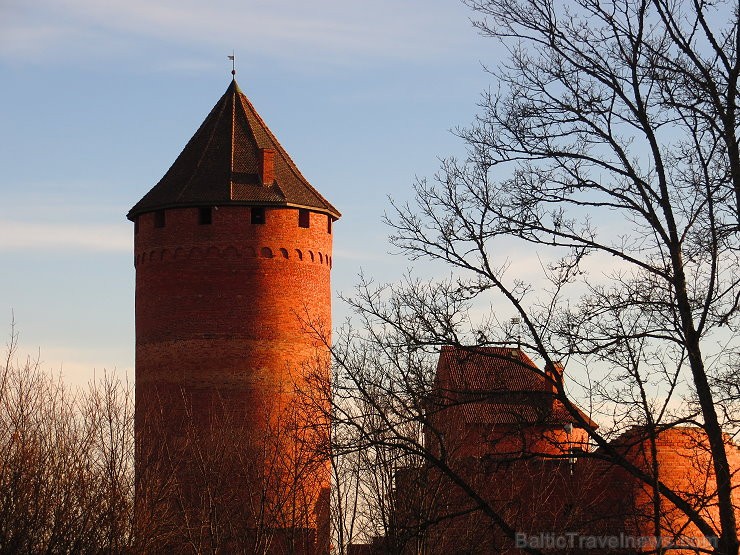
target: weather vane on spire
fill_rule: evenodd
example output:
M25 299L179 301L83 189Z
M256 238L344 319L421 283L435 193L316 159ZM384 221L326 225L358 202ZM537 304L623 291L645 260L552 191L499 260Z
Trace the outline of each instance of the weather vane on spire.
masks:
M232 49L232 54L228 56L228 59L232 61L232 70L231 72L232 76L235 76L236 71L235 70L235 55L233 50Z

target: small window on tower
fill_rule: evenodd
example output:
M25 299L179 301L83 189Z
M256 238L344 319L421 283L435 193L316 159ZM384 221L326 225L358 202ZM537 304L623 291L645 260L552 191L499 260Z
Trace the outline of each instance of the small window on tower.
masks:
M138 234L139 232L139 218L137 215L134 220L134 234Z
M333 220L331 216L327 216L327 232L328 234L332 234L332 228Z
M212 207L209 206L205 207L199 207L199 225L208 225L212 224Z
M305 228L309 228L310 222L310 215L309 210L305 209L299 209L299 227Z
M251 207L251 224L265 224L265 211L264 207Z
M161 228L165 227L165 211L163 210L157 210L154 214L154 227L157 228Z

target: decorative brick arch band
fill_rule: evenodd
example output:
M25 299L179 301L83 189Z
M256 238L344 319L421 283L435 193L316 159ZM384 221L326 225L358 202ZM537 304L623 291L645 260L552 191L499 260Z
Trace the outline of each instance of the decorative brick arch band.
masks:
M332 266L332 258L327 254L317 251L308 251L309 257L304 259L303 252L299 249L294 249L292 255L289 249L282 247L264 246L255 248L251 246L242 247L238 246L230 246L222 248L211 247L205 254L201 247L191 247L187 250L182 247L178 247L173 251L169 249L152 250L148 252L145 251L135 255L134 262L135 267L145 263L168 262L175 260L215 257L230 259L236 259L241 257L250 258L261 258L292 259L303 262L311 262Z

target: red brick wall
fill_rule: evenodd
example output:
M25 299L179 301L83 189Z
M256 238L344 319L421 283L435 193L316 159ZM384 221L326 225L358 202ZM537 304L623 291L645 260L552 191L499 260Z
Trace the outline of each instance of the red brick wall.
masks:
M658 477L664 484L682 497L709 523L719 523L714 473L708 440L702 429L694 427L677 427L660 432L655 440ZM702 534L694 523L689 522L685 514L664 497L660 498L660 530L656 532L654 520L653 490L649 485L633 480L635 504L634 514L626 523L626 530L639 535L653 535L657 533L669 539L674 535L692 538L701 538ZM641 428L636 428L631 434L627 433L620 441L632 447L626 453L629 460L650 475L653 469L650 440L640 438ZM735 473L740 466L739 450L729 439L726 447L731 468ZM738 488L738 483L733 479L733 485ZM688 553L692 550L678 551Z
M332 238L326 231L325 215L311 213L311 228L298 228L298 209L266 209L266 225L250 224L250 207L229 207L214 210L212 225L199 225L197 208L167 210L165 228L154 228L152 213L141 215L135 243L136 287L136 375L137 393L144 394L148 386L187 388L195 394L201 390L214 391L253 406L266 395L273 401L280 389L291 393L291 373L297 372L303 362L314 355L317 344L305 331L299 316L320 320L329 328L331 317L330 273Z
M135 239L136 295L136 371L137 433L142 436L142 414L159 401L168 404L161 433L180 434L187 405L192 407L195 420L207 430L216 406L220 406L250 430L271 432L286 408L298 406L295 388L306 389L304 364L319 357L325 364L328 352L307 332L300 318L311 318L330 331L331 317L330 271L332 263L332 235L327 232L327 215L311 212L309 229L298 227L298 209L265 208L265 224L251 224L251 207L231 206L212 209L212 224L200 226L198 208L167 209L164 228L154 226L154 212L140 215ZM312 502L317 501L321 487L328 487L328 477L317 481ZM255 452L252 458L266 457Z

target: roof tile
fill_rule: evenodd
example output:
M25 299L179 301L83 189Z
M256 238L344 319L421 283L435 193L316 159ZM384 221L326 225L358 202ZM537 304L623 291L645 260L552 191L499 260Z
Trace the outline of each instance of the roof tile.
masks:
M573 421L573 417L560 400L556 399L551 384L528 356L518 348L488 347L465 348L446 346L441 350L437 368L437 388L450 403L461 403L462 412L467 422L479 424L532 424L561 425ZM580 409L581 417L597 427Z
M307 181L235 82L232 82L164 176L129 212L127 217L132 220L139 214L165 208L210 204L251 204L304 207L328 214L335 219L341 214ZM263 185L261 181L260 149L271 149L275 151L275 182Z

